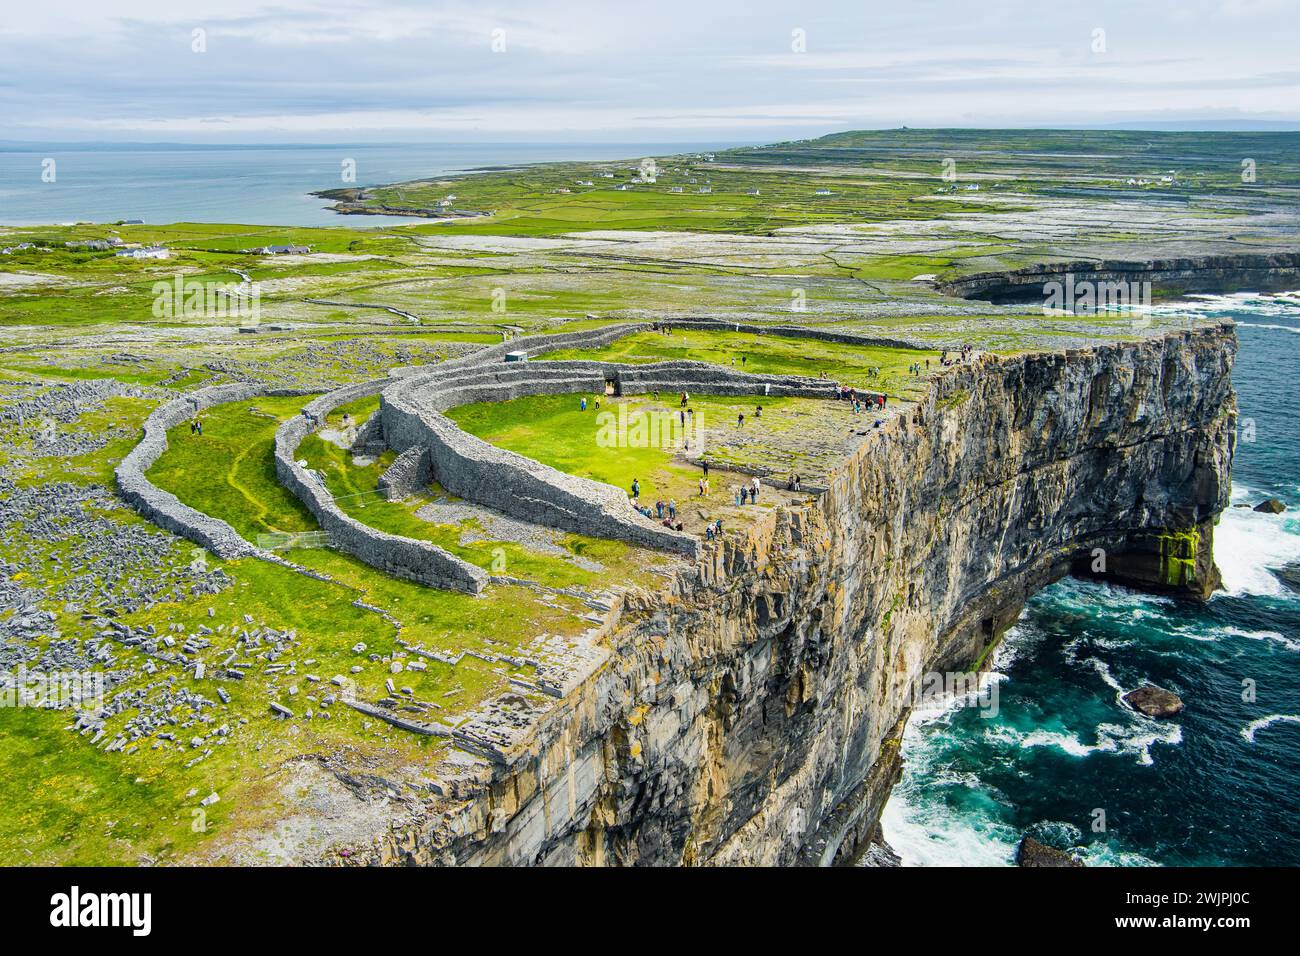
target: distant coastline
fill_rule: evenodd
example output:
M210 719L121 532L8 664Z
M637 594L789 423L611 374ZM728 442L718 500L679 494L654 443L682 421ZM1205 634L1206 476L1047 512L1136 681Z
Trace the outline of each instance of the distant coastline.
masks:
M631 156L674 153L690 147L683 143L471 144L322 145L230 145L35 143L0 143L0 226L34 226L76 222L109 223L136 218L153 225L185 222L304 227L344 226L358 210L334 207L342 200L326 194L366 188L366 184L377 185L496 170L564 160L616 160ZM383 226L448 217L446 213L414 210L385 212ZM356 182L341 181L345 159L352 160ZM55 178L50 182L43 175L46 159L54 160Z

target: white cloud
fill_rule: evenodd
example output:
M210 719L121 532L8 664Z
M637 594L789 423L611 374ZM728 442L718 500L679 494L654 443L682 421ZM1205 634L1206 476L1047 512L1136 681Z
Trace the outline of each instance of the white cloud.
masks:
M0 28L0 138L137 137L332 137L388 131L506 136L571 130L599 134L612 130L771 131L807 132L859 125L1087 122L1110 115L1231 114L1300 120L1300 88L1290 66L1300 42L1300 0L1094 0L1085 8L1023 0L981 6L963 0L878 4L838 0L812 7L771 0L662 0L647 6L576 0L118 0L49 0L11 5ZM207 53L191 53L190 30L207 30ZM791 32L805 31L807 53L791 52ZM491 50L492 30L504 30L506 53ZM1106 53L1092 52L1095 29L1105 29Z

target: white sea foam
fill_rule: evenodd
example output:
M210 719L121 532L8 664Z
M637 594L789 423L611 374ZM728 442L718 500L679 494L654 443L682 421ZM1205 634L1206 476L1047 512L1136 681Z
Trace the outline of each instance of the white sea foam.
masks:
M1143 765L1155 763L1150 749L1156 744L1176 746L1183 742L1181 726L1172 723L1158 724L1152 720L1140 718L1136 724L1102 723L1096 729L1096 744L1084 744L1078 736L1070 732L1040 729L1026 731L1004 726L987 729L984 736L990 741L1014 745L1022 748L1051 747L1073 757L1084 758L1096 753L1131 754Z
M1200 294L1189 296L1187 301L1156 305L1149 310L1154 314L1173 315L1192 313L1249 312L1265 316L1295 316L1300 308L1300 292L1287 292L1266 295L1250 292L1240 292L1227 294Z
M1300 561L1300 529L1294 516L1286 514L1272 515L1234 506L1224 512L1215 531L1214 540L1215 558L1223 577L1224 588L1229 595L1285 596L1293 594L1271 571ZM1232 497L1234 504L1250 502L1251 492L1246 486L1234 485Z
M885 838L898 854L904 866L1003 866L1012 863L1019 836L1013 828L992 821L985 817L954 812L942 804L926 805L909 804L896 793L890 799L883 810L881 822Z
M1256 736L1257 732L1278 723L1300 723L1300 716L1294 715L1275 714L1253 721L1246 727L1241 729L1241 734L1244 739L1252 744L1256 742Z
M1294 333L1300 333L1300 327L1294 327L1281 325L1262 323L1251 323L1238 321L1236 325L1251 328L1256 328L1268 330L1283 331Z

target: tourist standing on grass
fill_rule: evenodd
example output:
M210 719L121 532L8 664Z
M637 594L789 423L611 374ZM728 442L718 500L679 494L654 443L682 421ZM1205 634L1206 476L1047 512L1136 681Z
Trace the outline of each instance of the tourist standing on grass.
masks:
M761 479L757 476L753 478L751 496L754 502L756 503L759 492L761 488Z
M670 499L668 505L668 513L669 519L675 521L677 514L677 507L675 499Z
M584 413L587 409L587 399L583 396L580 401L580 410Z
M633 501L639 500L640 488L639 479L634 478L631 487Z
M704 477L707 479L709 472L709 464L707 459L702 459L702 468Z
M738 417L738 428L743 427L744 423L744 414L739 412Z

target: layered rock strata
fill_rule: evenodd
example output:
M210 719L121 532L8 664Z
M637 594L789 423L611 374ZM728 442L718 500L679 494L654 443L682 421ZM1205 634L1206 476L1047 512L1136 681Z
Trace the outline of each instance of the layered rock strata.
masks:
M432 864L829 864L851 861L868 846L899 765L899 740L919 679L934 672L976 669L1033 592L1076 569L1123 582L1135 567L1155 568L1170 592L1199 599L1214 585L1211 540L1215 516L1227 506L1236 412L1230 377L1236 337L1227 324L1131 343L978 362L945 371L927 398L870 436L815 500L771 513L745 531L702 546L700 559L663 594L628 592L607 633L608 656L496 764L460 769L422 811L354 860ZM1170 537L1187 542L1154 558L1143 542Z

